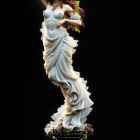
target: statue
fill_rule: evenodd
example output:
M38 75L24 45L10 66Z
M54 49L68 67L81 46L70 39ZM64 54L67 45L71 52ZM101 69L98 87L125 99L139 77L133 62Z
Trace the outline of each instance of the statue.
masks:
M94 103L89 97L91 93L88 92L88 88L86 85L87 81L80 77L80 73L73 70L72 61L72 56L75 52L74 48L78 46L78 40L74 40L73 37L69 36L67 29L71 29L76 32L80 33L79 26L85 26L82 19L84 16L84 10L79 7L79 1L67 0L42 0L46 8L43 12L44 20L42 24L42 28L39 30L43 33L41 38L43 42L44 49L43 54L45 72L54 85L59 86L61 90L64 97L64 105L62 105L58 108L58 112L51 116L54 121L50 121L50 124L46 124L45 131L48 136L52 131L52 133L58 129L62 127L62 130L64 130L68 133L74 131L72 130L77 129L80 131L84 130L87 132L85 128L91 128L91 125L85 125L87 115L91 112L92 108L90 108Z

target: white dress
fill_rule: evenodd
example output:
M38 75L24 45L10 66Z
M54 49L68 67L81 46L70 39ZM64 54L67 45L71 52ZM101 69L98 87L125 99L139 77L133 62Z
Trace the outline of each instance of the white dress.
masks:
M56 113L55 113L51 116L54 121L50 121L50 124L48 123L45 128L45 131L48 135L48 133L54 126L54 130L61 122L63 126L63 127L69 131L70 132L75 128L83 129L86 127L82 124L85 123L87 119L87 115L91 112L92 108L89 108L94 104L89 97L91 93L87 92L88 88L86 85L87 81L80 77L80 73L73 70L72 63L72 55L73 55L75 51L74 47L77 47L78 43L77 45L78 40L75 40L70 36L65 28L61 27L57 30L56 26L58 22L59 21L63 19L63 13L60 11L44 10L46 11L43 11L44 20L42 24L42 28L39 30L43 33L41 38L43 42L44 49L43 54L43 58L45 62L44 67L48 76L49 79L57 86L58 86L62 85L64 88L66 92L67 96L65 100L64 99L64 104L62 105L58 108ZM74 19L79 18L79 16L74 15L69 18Z

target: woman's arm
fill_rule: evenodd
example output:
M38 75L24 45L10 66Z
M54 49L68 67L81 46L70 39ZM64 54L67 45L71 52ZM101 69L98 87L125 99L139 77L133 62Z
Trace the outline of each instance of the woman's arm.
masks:
M41 0L44 4L47 8L47 4L46 0Z
M64 19L60 21L59 21L57 25L56 24L57 29L60 28L61 25L67 21L68 22L73 25L77 26L81 26L82 24L80 20L74 20Z
M66 5L65 6L66 13L70 16L70 19L66 19L67 22L73 25L78 26L82 26L82 23L80 19L80 16L74 11L73 10L71 7L72 6Z
M82 26L82 21L80 20L80 16L74 11L73 10L69 5L65 5L64 8L65 8L65 12L70 16L70 19L64 19L58 22L59 23L55 26L58 28L60 28L60 27L63 23L67 22L75 26Z
M74 20L66 19L67 22L73 25L78 26L82 26L82 22L79 20Z

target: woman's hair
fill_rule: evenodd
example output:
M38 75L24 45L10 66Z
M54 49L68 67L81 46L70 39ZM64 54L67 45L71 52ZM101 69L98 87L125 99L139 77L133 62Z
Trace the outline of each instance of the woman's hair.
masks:
M70 5L74 10L76 7L75 2L74 1L76 0L60 0L61 9L63 6L62 5L63 3L66 4ZM53 4L53 0L43 0L47 2L47 3L50 2L51 6Z
M83 21L83 19L85 11L83 9L76 5L76 0L60 0L61 9L62 7L63 9L63 4L67 4L72 7L72 9L78 13L81 17L80 19L82 22L83 27L85 27ZM62 26L68 29L71 28L74 30L75 28L75 26L71 25L73 26L67 27L67 26L71 24L66 23L65 22ZM49 3L52 5L53 4L53 0L42 0L42 1L47 8L47 3L51 2ZM64 17L69 17L69 15L65 14L66 16ZM79 27L78 28L79 30Z

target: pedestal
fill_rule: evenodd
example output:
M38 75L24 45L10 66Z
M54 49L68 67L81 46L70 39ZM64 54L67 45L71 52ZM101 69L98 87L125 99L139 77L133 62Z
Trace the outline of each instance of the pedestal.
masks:
M86 124L85 127L85 129L81 130L74 128L73 131L68 133L68 131L67 133L65 128L64 130L64 128L60 126L58 129L54 129L49 132L47 136L48 137L52 138L50 139L65 140L86 140L88 139L88 135L93 135L94 130L92 128L91 129L92 125Z
M82 133L77 131L80 129L74 129L73 131L69 133L70 134L66 136L66 139L63 134L62 134L60 137L58 133L53 133L53 136L55 136L55 139L60 140L70 140L68 139L73 140L79 140L83 137L79 135Z

